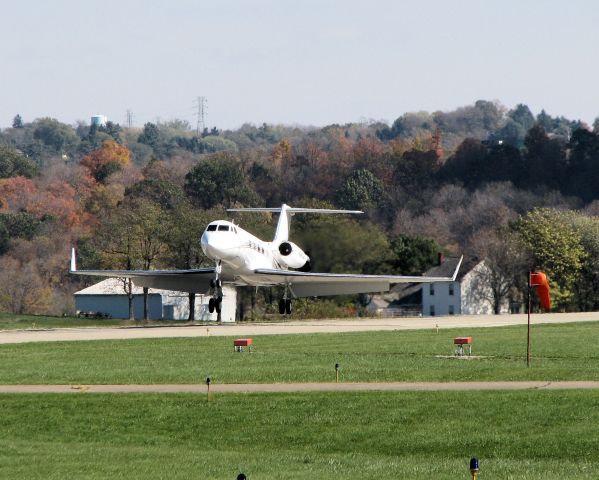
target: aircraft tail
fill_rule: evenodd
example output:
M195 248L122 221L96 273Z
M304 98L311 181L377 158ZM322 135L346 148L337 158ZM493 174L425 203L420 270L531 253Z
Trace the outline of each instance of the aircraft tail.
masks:
M316 209L312 208L294 208L284 204L280 207L270 208L245 208L227 209L227 211L236 212L265 212L280 213L280 214L273 242L279 242L288 241L291 216L297 213L339 214L361 214L364 212L357 210Z

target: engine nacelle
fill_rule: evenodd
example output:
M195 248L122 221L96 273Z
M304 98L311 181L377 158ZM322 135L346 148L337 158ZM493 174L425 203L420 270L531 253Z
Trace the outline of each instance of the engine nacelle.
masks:
M277 257L278 262L288 268L298 269L305 268L305 266L310 264L310 258L295 244L288 241L283 241L278 247L278 253Z

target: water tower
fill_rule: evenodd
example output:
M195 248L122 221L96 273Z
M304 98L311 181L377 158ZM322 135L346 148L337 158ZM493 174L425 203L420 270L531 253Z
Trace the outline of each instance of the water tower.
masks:
M105 126L108 120L106 115L92 115L91 120L91 125L95 125L97 127Z

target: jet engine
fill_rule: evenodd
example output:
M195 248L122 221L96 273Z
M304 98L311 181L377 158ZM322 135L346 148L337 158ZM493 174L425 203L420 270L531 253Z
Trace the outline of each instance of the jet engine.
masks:
M309 271L310 265L310 258L295 244L291 242L285 241L278 246L278 262L289 268L298 269L302 271Z

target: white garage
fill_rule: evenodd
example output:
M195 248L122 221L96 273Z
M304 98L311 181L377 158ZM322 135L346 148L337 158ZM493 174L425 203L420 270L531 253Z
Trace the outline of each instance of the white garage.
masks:
M79 291L74 294L77 313L86 313L103 314L115 318L129 319L129 308L128 299L125 288L125 279L115 278L109 278L98 283ZM186 320L189 315L189 300L188 293L149 288L148 299L149 320ZM235 322L236 308L236 289L229 287L223 287L223 298L221 316L221 322ZM197 294L195 304L195 321L217 321L217 313L209 313L208 308L209 296ZM136 319L143 319L143 288L133 285L133 303L134 315Z

